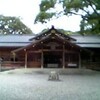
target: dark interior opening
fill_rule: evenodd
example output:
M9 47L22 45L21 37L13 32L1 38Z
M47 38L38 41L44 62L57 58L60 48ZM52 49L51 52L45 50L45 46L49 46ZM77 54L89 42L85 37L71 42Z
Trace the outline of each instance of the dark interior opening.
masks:
M59 54L55 52L47 52L49 53L44 53L44 67L47 68L60 68L62 63L61 61L62 57L61 55L63 54L59 53Z

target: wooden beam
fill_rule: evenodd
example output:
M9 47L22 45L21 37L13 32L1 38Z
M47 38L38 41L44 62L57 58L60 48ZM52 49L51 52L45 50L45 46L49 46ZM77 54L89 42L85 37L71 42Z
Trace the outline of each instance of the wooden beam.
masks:
M59 52L60 50L62 53L63 49L57 49L53 50L49 49L38 49L40 50L28 51L26 52L31 53L41 53L43 51L48 52L52 51L51 52L55 51ZM75 51L71 51L67 50L64 49L64 52L67 53L78 53L80 53L76 51L76 52ZM65 48L65 47L64 46L64 48Z
M43 67L44 63L43 65L44 60L43 53L43 47L42 45L41 54L41 68L43 68Z
M25 52L25 68L27 68L27 52Z
M41 50L36 50L32 51L26 51L29 53L41 53L43 51Z
M15 62L16 55L17 54L13 53L13 61Z
M81 68L81 54L79 52L79 68Z
M63 44L63 70L65 67L65 46Z
M42 50L41 57L41 68L43 68L43 63L44 59L43 56L43 52Z
M0 58L0 72L2 69L2 58Z

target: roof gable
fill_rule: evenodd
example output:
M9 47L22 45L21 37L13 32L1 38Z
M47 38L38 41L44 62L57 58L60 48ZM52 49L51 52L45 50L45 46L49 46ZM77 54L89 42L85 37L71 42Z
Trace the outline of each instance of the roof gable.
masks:
M40 48L43 44L52 45L49 43L53 43L53 45L58 44L65 45L69 46L73 48L77 48L79 51L81 48L81 47L77 45L76 44L69 41L69 39L65 39L64 37L59 35L60 34L57 34L53 31L51 30L53 33L47 35L46 34L44 38L44 36L40 39L38 40L37 38L36 40L32 42L28 45L24 47L17 49L11 52L17 52L25 50L24 51L31 49L32 49L32 50L38 46L40 46ZM58 43L57 44L57 42L58 42Z
M35 40L33 39L37 40L41 39L49 35L54 35L54 34L58 35L58 36L70 41L75 41L77 40L65 34L54 28L54 26L52 26L52 28L46 31L39 34L33 38L30 39L30 41Z

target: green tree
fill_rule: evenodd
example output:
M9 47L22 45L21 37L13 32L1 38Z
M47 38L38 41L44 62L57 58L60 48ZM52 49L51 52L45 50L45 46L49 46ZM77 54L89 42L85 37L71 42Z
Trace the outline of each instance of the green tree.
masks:
M77 15L81 16L82 19L80 23L80 32L83 34L100 34L100 0L42 0L40 6L40 11L38 15L36 16L35 23L40 22L45 23L49 21L47 20L51 20L53 18L58 18L64 15L69 16L73 15ZM61 9L59 10L57 10L58 5Z
M15 17L7 16L0 15L0 34L32 34L31 28L30 30L26 25L21 22L20 18Z

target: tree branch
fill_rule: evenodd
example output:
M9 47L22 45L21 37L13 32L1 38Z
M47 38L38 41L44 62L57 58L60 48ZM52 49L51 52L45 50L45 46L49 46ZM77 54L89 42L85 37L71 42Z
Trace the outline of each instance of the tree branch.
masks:
M73 12L69 11L71 12L68 12L68 13L81 16L84 20L87 20L85 16L84 15Z
M90 13L89 12L82 8L80 8L80 9L90 16Z
M91 0L86 0L84 1L88 2L91 7L96 14L100 16L100 15L93 6L94 5L95 5L93 1Z

